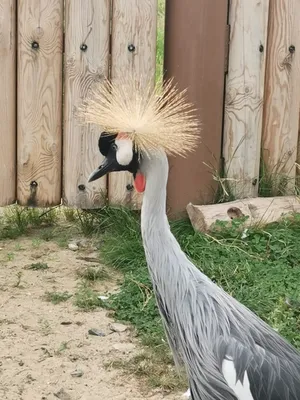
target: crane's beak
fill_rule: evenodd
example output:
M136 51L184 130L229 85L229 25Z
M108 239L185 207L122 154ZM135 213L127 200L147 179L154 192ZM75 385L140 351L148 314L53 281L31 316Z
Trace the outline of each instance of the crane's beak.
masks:
M105 158L102 163L97 169L92 172L88 179L88 182L91 182L96 180L102 177L111 172L115 171L117 167L116 162L113 160L109 160L106 158Z

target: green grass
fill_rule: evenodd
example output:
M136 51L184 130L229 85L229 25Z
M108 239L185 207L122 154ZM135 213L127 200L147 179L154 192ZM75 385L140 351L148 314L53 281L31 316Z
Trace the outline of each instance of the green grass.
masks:
M90 266L88 267L78 271L77 273L79 278L83 279L83 280L92 282L105 280L109 278L109 274L108 273L103 267L99 266Z
M291 159L292 155L284 154L273 167L268 166L265 161L262 153L260 160L260 168L257 182L252 181L257 185L258 191L258 197L270 197L299 195L300 193L299 165L296 162L296 170L297 172L295 180L295 174L293 170L295 166ZM229 173L231 161L229 161L227 166L222 165L219 171L214 166L217 160L214 159L213 164L205 163L205 164L217 183L217 188L214 194L214 203L221 203L228 202L247 197L249 192L249 187L242 180L238 180L231 178ZM239 147L243 142L244 138L233 153L232 160ZM291 164L290 171L288 168L288 164Z
M41 270L45 270L49 268L48 264L47 263L37 262L38 263L33 263L28 266L27 269L32 270L36 270L34 271Z
M174 365L172 365L172 361L171 354L167 351L161 351L161 349L155 349L146 349L133 357L128 359L115 360L111 363L107 364L106 367L113 367L125 371L126 373L133 374L147 381L148 385L153 388L159 387L166 391L183 391L188 387L188 383L183 375L178 375Z
M24 234L28 234L32 229L41 227L52 226L56 223L58 216L55 209L43 209L35 208L21 207L17 205L11 205L13 206L6 207L3 215L1 215L0 222L0 239L14 239Z
M83 311L88 312L88 311L92 311L99 307L101 307L104 305L103 301L98 298L99 295L90 287L83 282L80 286L78 290L75 294L74 301L74 305Z
M0 217L0 240L11 239L15 239L21 236L32 236L32 247L35 248L39 247L43 241L54 241L61 247L67 247L70 237L76 233L78 234L78 229L87 236L96 231L98 226L93 225L94 216L92 212L76 211L78 210L57 207L49 208L38 208L22 207L18 205L6 206ZM39 238L35 237L38 231ZM10 256L13 258L13 254Z
M65 291L66 292L57 292L53 291L55 292L46 292L45 295L45 300L52 303L53 304L58 304L62 302L66 302L72 295L69 293Z
M259 315L264 320L276 329L294 345L300 349L300 317L299 294L300 270L300 216L296 214L293 218L261 228L249 228L246 239L241 239L241 229L240 222L234 219L233 226L228 228L220 224L216 230L209 235L194 232L189 221L172 222L171 227L182 248L200 269L226 291ZM147 268L140 234L139 217L134 213L121 208L112 210L111 217L106 210L106 234L102 237L101 253L104 263L124 272L124 280L120 292L110 298L109 304L115 311L115 316L118 320L133 323L143 344L156 350L157 363L160 363L159 357L164 357L168 350L167 345L163 342L165 338L152 291L152 287ZM291 299L289 306L287 299ZM118 221L117 225L112 221Z
M164 32L165 26L165 0L158 0L158 12L157 27L156 58L156 83L160 84L161 82L162 84L163 75L164 53L164 42L165 30Z

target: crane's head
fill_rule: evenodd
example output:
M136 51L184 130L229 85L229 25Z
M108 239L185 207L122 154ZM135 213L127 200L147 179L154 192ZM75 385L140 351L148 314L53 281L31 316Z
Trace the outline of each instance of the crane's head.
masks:
M132 141L126 134L110 134L106 132L102 132L98 142L99 151L104 157L102 164L97 169L93 171L88 180L90 182L94 181L112 172L127 171L133 174L135 187L138 192L143 192L145 189L145 179L143 175L140 171L140 165L139 161L140 157L137 151L135 151Z

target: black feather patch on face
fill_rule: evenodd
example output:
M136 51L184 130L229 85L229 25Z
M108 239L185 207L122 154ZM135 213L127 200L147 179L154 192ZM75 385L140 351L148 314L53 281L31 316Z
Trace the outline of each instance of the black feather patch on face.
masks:
M115 141L115 139L117 136L117 134L110 134L106 132L102 132L99 138L98 143L99 150L101 154L105 157L107 157L112 145Z

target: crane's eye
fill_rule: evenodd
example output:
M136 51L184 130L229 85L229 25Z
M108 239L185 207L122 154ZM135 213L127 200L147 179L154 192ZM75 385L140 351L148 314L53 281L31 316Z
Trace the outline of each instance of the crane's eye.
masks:
M111 145L111 149L115 151L119 148L117 146L115 143Z

